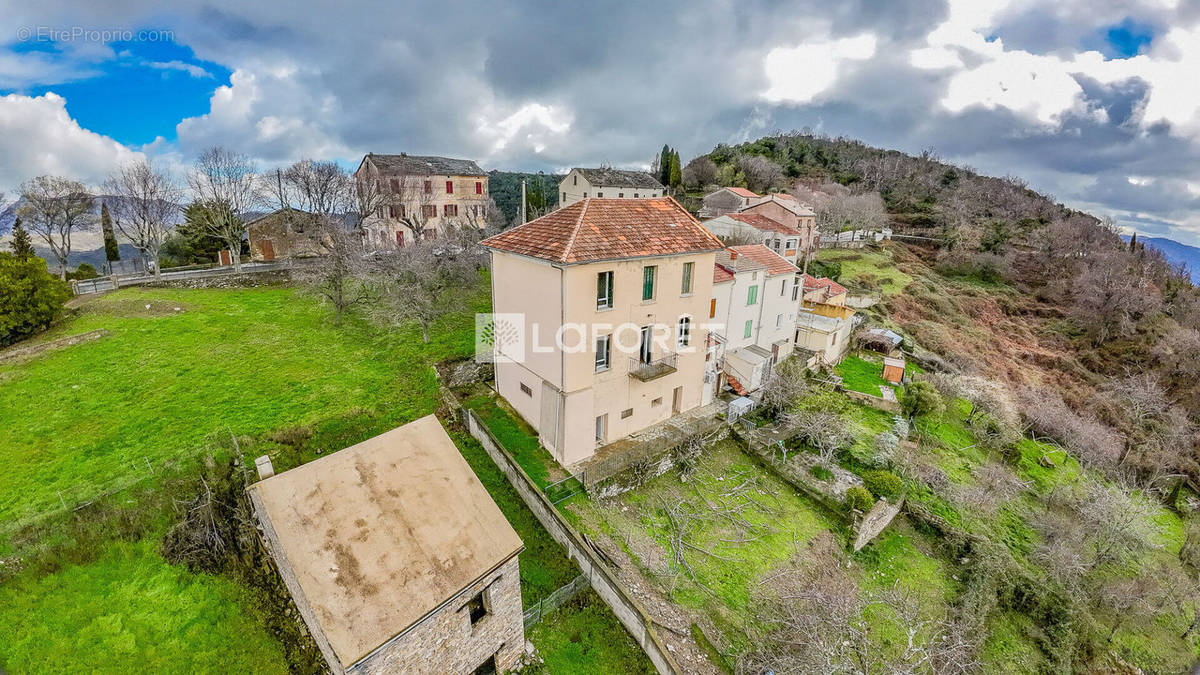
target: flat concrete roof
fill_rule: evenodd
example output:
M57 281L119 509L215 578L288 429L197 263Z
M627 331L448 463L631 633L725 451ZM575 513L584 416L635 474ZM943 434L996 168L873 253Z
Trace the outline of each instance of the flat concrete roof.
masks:
M431 415L255 484L248 488L266 514L268 534L275 537L277 565L294 576L317 624L310 629L322 632L344 668L353 665L522 549L521 541L438 421Z

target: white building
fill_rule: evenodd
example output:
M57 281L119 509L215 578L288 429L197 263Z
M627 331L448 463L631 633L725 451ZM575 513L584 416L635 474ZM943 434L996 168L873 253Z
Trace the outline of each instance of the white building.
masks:
M654 198L665 196L664 186L647 172L622 170L603 168L573 168L559 184L559 207L562 208L586 198L621 199Z
M805 232L761 214L745 212L747 213L729 213L703 222L704 227L717 236L722 238L735 237L742 240L753 240L764 245L789 262L798 265L798 259L801 255Z
M718 252L713 276L713 296L710 304L709 321L713 323L707 364L705 402L710 401L725 383L741 395L756 390L762 386L774 365L791 354L800 296L799 279L796 267L762 245L733 246Z

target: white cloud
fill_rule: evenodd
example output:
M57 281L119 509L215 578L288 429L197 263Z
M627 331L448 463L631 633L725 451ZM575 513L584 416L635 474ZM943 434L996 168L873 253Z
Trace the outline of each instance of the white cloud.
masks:
M65 99L53 92L35 97L14 94L0 97L0 189L13 190L22 182L37 175L50 174L66 176L93 186L98 185L119 164L143 156L110 138L82 128L67 112Z
M928 34L925 46L910 51L910 64L921 69L951 71L946 93L939 103L946 110L957 113L973 106L1007 109L1041 125L1053 127L1062 121L1065 112L1084 113L1083 90L1074 77L1082 75L1108 85L1138 78L1150 85L1140 122L1143 126L1166 121L1181 135L1200 137L1200 81L1193 75L1200 66L1200 26L1176 27L1155 39L1148 52L1128 58L1109 59L1095 51L1060 54L1035 54L1021 49L1007 49L1002 39L986 39L997 17L1018 3L989 4L968 0L954 0L948 19Z
M210 79L214 76L201 66L190 64L177 60L162 62L152 61L145 64L151 68L167 71L179 71L187 73L191 77L199 79Z
M875 54L877 40L873 34L863 34L854 37L806 43L793 47L778 47L769 51L764 59L763 65L769 85L761 97L769 102L800 104L812 101L829 88L838 79L843 62L867 60Z
M532 148L535 153L542 153L550 142L563 140L573 121L573 115L561 107L533 102L523 105L509 115L493 110L480 114L476 126L476 130L482 142L491 143L491 154L503 152L514 141L520 141Z

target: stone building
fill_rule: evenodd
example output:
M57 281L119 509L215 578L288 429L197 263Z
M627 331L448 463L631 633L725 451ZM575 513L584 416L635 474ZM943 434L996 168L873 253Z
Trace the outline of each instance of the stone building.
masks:
M375 213L364 218L365 247L369 250L392 250L414 242L418 230L422 239L437 239L452 224L472 226L482 229L486 226L488 203L488 176L474 160L402 154L370 154L365 156L354 176L361 188L379 194L381 202Z
M745 188L735 187L723 187L704 196L699 214L700 218L714 218L731 213L735 213L761 198L761 196Z
M262 536L303 619L332 671L338 674L415 673L500 673L518 666L525 645L518 563L522 542L434 416L428 416L253 485L248 490Z
M658 198L665 195L665 187L647 172L603 168L574 168L560 181L559 188L560 194L559 207L562 208L587 198L618 199Z
M816 215L814 211L791 195L784 193L773 193L760 198L742 209L740 213L762 215L793 230L800 231L798 254L802 256L816 251L819 245L819 234L816 227Z
M256 261L268 261L318 256L326 254L320 239L313 214L291 208L277 210L249 221L246 226L250 248L251 258Z

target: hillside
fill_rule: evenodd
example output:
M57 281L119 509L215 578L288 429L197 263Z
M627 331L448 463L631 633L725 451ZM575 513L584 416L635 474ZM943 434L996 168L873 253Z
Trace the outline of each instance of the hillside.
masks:
M1161 252L1166 259L1173 265L1182 265L1187 268L1193 283L1200 283L1200 247L1187 245L1168 238L1139 236L1137 241ZM1129 241L1130 237L1122 234L1123 239Z

